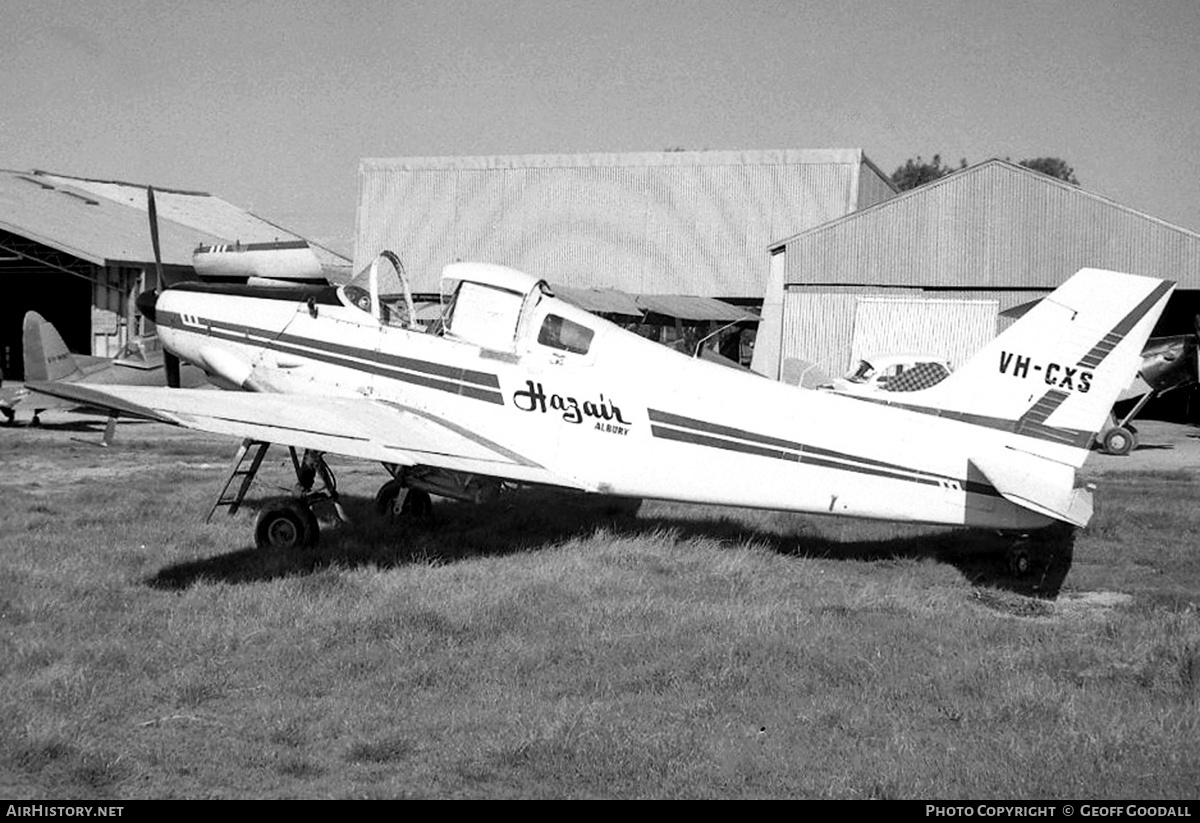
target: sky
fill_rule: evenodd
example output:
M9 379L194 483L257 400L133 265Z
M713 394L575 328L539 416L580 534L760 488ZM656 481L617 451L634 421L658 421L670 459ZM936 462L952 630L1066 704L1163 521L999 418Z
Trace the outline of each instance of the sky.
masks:
M205 191L344 253L353 251L359 159L380 157L655 151L672 148L733 150L859 148L887 174L917 155L953 163L1054 156L1071 165L1084 188L1194 231L1200 231L1200 0L907 0L899 2L836 0L379 0L1 0L0 5L0 166Z

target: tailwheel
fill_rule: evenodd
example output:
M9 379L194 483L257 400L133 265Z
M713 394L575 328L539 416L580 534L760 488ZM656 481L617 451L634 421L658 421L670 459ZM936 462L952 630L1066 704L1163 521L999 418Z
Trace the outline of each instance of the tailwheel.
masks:
M1104 434L1102 442L1104 451L1111 455L1122 456L1127 455L1135 449L1137 444L1137 433L1130 427L1117 427Z
M316 517L309 506L297 500L290 500L270 504L260 512L256 523L255 540L258 548L291 549L309 548L315 546L319 539L319 525Z

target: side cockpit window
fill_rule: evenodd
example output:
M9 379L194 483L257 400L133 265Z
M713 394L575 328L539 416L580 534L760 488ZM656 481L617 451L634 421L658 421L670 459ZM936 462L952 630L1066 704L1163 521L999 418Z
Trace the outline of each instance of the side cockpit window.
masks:
M512 351L518 322L524 299L520 293L464 280L458 288L446 318L446 333L450 336L496 351Z
M538 335L538 342L543 345L577 354L586 354L590 347L595 331L588 327L557 315L551 314L546 316Z

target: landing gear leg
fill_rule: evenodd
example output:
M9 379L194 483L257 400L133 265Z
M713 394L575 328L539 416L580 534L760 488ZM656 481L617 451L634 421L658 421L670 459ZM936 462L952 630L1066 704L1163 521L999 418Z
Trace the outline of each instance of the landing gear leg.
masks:
M292 549L312 548L318 544L320 535L320 525L312 507L319 503L330 503L338 519L346 523L348 519L339 502L335 478L320 452L305 449L302 459L292 447L290 451L297 480L291 499L273 502L262 509L256 522L255 541L258 548ZM252 478L262 460L259 454L251 470L241 472ZM238 504L249 484L243 483L238 495ZM319 476L323 487L314 491L313 486ZM231 478L239 473L237 468Z

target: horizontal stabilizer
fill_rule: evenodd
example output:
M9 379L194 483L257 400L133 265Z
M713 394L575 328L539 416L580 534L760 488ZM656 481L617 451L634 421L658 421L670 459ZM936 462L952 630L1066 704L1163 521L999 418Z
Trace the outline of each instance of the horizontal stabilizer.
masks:
M1075 470L1072 466L1025 452L1009 449L995 454L971 458L970 462L1004 498L1015 504L1046 516L1082 527L1090 520L1093 508L1091 491L1075 486Z

